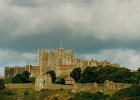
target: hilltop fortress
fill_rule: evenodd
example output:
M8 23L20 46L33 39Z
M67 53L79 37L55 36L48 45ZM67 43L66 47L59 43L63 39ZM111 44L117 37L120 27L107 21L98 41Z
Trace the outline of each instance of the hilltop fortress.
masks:
M39 49L38 52L38 65L35 66L31 65L27 65L24 67L14 66L16 67L5 67L5 75L6 79L8 77L16 76L14 75L24 72L22 71L27 71L31 73L31 77L38 77L36 76L41 75L45 73L47 72L45 71L54 70L56 72L57 76L62 75L69 75L72 70L77 67L79 67L83 70L85 68L89 66L101 66L99 65L103 66L110 65L115 67L119 67L121 65L117 64L112 64L106 60L102 61L92 60L94 59L89 60L85 60L81 59L75 57L75 52L72 50L66 50L63 48L59 48L55 50Z

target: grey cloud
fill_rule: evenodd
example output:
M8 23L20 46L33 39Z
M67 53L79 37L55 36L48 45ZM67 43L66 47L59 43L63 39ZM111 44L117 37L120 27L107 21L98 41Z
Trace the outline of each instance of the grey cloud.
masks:
M140 52L138 51L127 49L109 49L105 50L101 50L103 51L97 53L93 53L85 55L83 55L90 58L94 58L99 60L103 60L105 59L112 62L113 63L117 63L124 67L126 67L133 70L137 70L139 68L140 62L139 63L140 57Z
M137 0L131 1L127 0L123 1L117 0L111 1L113 0L99 0L95 2L95 1L91 3L87 2L85 5L81 4L79 0L78 0L79 4L73 2L75 1L70 1L67 3L62 4L57 2L58 1L52 1L55 2L51 8L51 6L47 6L42 8L20 8L22 7L17 8L11 7L12 11L14 11L18 13L16 17L22 18L23 22L21 25L24 24L19 28L26 30L27 25L30 29L27 32L36 27L29 27L28 22L32 25L31 26L36 24L37 23L32 23L35 19L39 20L41 25L36 29L37 32L40 27L46 28L42 25L46 25L46 27L52 27L56 24L59 24L64 23L65 26L69 26L73 28L74 30L79 31L79 30L84 31L83 34L92 34L94 37L103 39L114 38L118 38L122 39L122 37L128 37L124 39L138 39L140 28L139 29L140 24L139 20L137 20L140 16L139 10L140 8L138 4L139 4ZM44 1L40 0L37 4L44 2ZM48 0L48 4L50 2L52 2ZM60 5L58 7L57 3L58 4ZM16 15L14 12L14 16ZM26 26L24 26L25 23Z
M140 14L140 1L136 0L94 0L27 0L0 0L0 49L5 50L10 50L21 54L27 52L32 53L36 53L38 48L47 48L54 49L59 47L60 41L63 41L63 46L67 49L73 49L79 54L86 54L97 53L101 58L103 54L99 53L105 50L112 49L116 50L117 49L126 49L133 50L138 52L140 48L139 46L140 40L139 41L140 33L140 20L139 22Z
M1 48L0 50L0 60L1 58L0 62L0 66L20 66L18 65L23 66L25 66L25 64L37 64L37 54L33 53L27 53L29 52L24 53L21 53L6 49L2 50Z
M3 1L11 5L20 6L27 6L30 7L28 6L33 7L39 6L37 4L37 0L5 0Z
M7 49L9 48L15 51L22 52L26 51L32 52L32 51L36 52L38 48L48 48L52 49L60 47L59 46L60 41L63 41L63 46L68 49L73 49L77 51L79 53L84 53L99 52L104 49L109 49L113 48L114 49L123 48L139 50L139 46L138 45L140 42L140 41L135 40L135 41L119 40L111 39L107 40L103 40L97 39L91 35L87 35L83 36L79 34L80 35L74 35L74 38L71 30L66 28L64 31L64 27L63 25L63 30L55 28L55 30L52 30L47 32L43 32L39 34L37 34L31 35L33 34L27 35L23 35L21 38L20 36L12 37L7 36L7 39L1 39L0 46L0 48ZM8 38L8 42L7 40Z
M29 7L34 7L49 6L53 6L54 5L55 6L61 4L59 5L63 4L72 3L80 4L78 3L83 4L87 4L96 2L96 0L21 0L23 1L15 0L4 0L2 1L10 5L14 6Z

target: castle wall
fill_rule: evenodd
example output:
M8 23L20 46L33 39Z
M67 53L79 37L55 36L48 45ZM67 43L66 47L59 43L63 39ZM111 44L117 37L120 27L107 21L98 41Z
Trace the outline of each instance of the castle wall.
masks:
M24 67L17 67L19 66L13 67L5 67L5 75L6 79L8 77L12 77L23 72L23 71L27 71L31 73L31 77L35 77L39 75L40 75L41 71L43 74L50 70L54 70L58 76L61 75L69 75L69 74L74 68L79 67L83 70L84 69L87 67L90 67L95 66L95 67L100 65L102 66L111 65L115 67L117 67L120 65L116 64L112 64L106 60L98 62L97 60L84 60L75 58L74 51L70 50L66 50L63 48L59 48L59 49L51 51L52 50L40 49L38 51L38 64L37 66L27 65Z
M125 88L127 88L131 86L133 84L120 83L114 83L113 81L109 81L107 79L104 83L104 89L105 91L118 90Z
M120 83L115 83L111 81L106 80L104 83L105 84L99 84L95 82L93 83L86 83L82 84L80 83L76 83L72 85L68 85L54 84L49 82L51 82L51 78L45 77L45 76L44 74L41 78L41 76L36 79L36 83L34 83L38 85L35 85L35 90L40 91L42 89L62 89L71 90L72 93L75 93L83 91L86 92L90 92L105 91L116 91L126 88L130 87L132 84ZM45 81L46 79L46 83Z
M23 72L24 71L24 67L20 67L16 66L17 67L5 67L5 78L12 77L16 75L17 74L19 74Z
M111 81L106 80L104 83L105 84L99 84L95 82L93 83L87 83L85 84L77 83L73 85L72 92L75 93L82 91L90 92L94 92L102 90L103 91L117 91L122 89L127 88L131 86L132 86L132 84L120 83L115 83Z
M11 77L10 76L10 74L9 69L10 71L9 67L5 67L5 71L4 75L5 73L5 78Z
M64 65L62 66L58 66L54 68L56 68L55 71L57 75L57 76L64 75L70 75L70 71L71 73L73 69L77 67L71 65L71 66Z
M14 75L20 74L25 71L29 71L27 72L31 73L30 77L35 77L39 75L40 75L40 66L37 66L27 65L24 67L17 67L19 66L13 67L5 67L5 78L12 77L16 76ZM45 72L51 70L51 67L49 66L42 66L42 72L45 73L47 73Z
M30 73L31 73L30 77L35 77L39 75L40 73L40 67L38 66L33 66L31 69Z
M19 83L21 84L5 84L5 87L11 89L25 89L30 88L34 89L35 85L31 83L23 83L25 84Z
M23 83L15 84L5 84L6 88L12 89L17 88L24 88L22 89L30 88L34 89L34 87L37 91L37 88L40 92L41 89L60 89L71 90L72 93L76 93L81 91L90 92L94 92L102 90L105 91L116 91L126 88L130 87L133 84L119 83L113 83L110 81L108 81L103 84L99 84L94 82L95 83L87 83L85 84L77 83L73 85L67 85L55 84L51 83L50 84L51 80L47 81L47 79L43 86L42 83L40 87L40 83L45 81L44 80L43 78L39 78L39 80L37 80L39 83L39 87L36 86L36 89L35 86L37 84L27 83L21 84Z
M53 84L51 85L47 85L43 88L48 89L56 89L54 90L60 89L58 90L63 89L68 90L72 90L73 86L74 85L65 85L57 84Z

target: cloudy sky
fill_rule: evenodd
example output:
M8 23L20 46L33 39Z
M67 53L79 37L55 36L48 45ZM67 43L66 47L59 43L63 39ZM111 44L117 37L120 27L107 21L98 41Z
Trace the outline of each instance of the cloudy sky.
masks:
M102 60L106 59L113 63L118 63L128 68L135 70L140 66L140 0L0 0L0 64L1 68L5 66L13 66L17 65L22 66L29 64L37 65L37 49L42 48L55 49L60 47L60 41L63 41L63 47L67 49L71 49L76 51L77 56L87 59L94 58L92 59ZM0 73L3 73L1 69Z

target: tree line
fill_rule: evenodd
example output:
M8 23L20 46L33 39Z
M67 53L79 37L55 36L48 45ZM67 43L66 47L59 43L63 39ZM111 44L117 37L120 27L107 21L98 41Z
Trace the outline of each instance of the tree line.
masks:
M80 67L73 69L73 70L70 74L71 77L74 78L76 82L81 83L94 83L92 82L102 83L106 80L108 80L119 83L123 83L138 84L140 80L140 67L139 69L135 71L131 71L130 69L123 67L106 66L98 66L96 67L89 67L85 68L82 72L82 69Z

